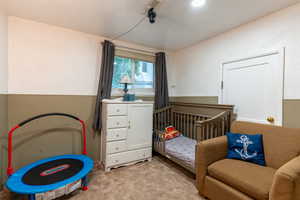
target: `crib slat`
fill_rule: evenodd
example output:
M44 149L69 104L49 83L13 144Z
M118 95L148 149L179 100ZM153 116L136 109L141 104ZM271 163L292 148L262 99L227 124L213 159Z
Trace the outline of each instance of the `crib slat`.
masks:
M190 132L188 127L189 123L189 117L188 119L189 115L187 114L185 114L185 130L187 133L189 138L191 138L191 132Z
M186 136L190 138L189 133L187 130L187 114L184 114L183 117L184 126L184 130L186 134Z
M184 117L185 131L186 132L188 137L191 138L190 133L188 130L188 114L185 114Z
M193 130L193 121L192 116L191 114L189 120L190 118L190 125L189 123L190 127L190 131L193 137L194 140L195 138L195 136Z
M179 129L178 116L176 112L174 113L175 119L175 126L178 130Z
M197 120L194 115L193 119L194 125L193 129L195 136L199 139L198 137L201 137L197 135L197 129L196 124ZM200 127L199 130L200 132Z
M184 133L185 136L186 134L186 132L184 130L183 125L184 127L183 120L183 114L179 114L180 118L180 128L183 133Z
M182 114L182 120L183 126L183 130L186 136L188 136L188 134L186 130L186 117L185 119L186 114Z

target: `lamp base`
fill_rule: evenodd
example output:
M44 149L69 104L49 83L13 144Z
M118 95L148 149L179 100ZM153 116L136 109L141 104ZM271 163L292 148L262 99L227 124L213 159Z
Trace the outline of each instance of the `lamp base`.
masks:
M124 90L123 88L124 94L127 94L128 90L128 83L124 83Z

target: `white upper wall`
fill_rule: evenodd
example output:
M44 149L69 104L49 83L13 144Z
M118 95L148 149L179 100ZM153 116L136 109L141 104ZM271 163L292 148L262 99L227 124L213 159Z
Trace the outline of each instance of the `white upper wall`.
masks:
M285 99L300 99L300 24L300 4L296 5L272 14L248 24L246 24L223 34L177 52L170 58L174 63L171 68L173 70L176 87L173 92L174 96L218 96L220 84L220 63L253 55L266 51L279 49L285 46L286 50L285 90Z
M15 17L9 17L8 23L9 39L8 50L9 54L8 58L9 62L8 92L11 94L43 94L66 95L95 95L97 90L100 71L100 67L102 50L101 43L105 38L80 32L23 19ZM115 44L150 51L156 51L153 49L116 40Z
M7 57L7 42L8 44L7 35L7 23L6 6L4 1L1 1L0 4L0 94L4 94L7 93L7 78L8 74Z
M105 38L80 32L14 17L9 17L9 73L8 85L10 94L52 94L75 95L95 95L98 84L101 56L101 43ZM262 52L286 47L285 94L285 99L300 99L300 60L300 28L299 24L300 18L300 3L294 6L275 13L200 43L168 55L167 59L168 75L171 96L218 96L220 67L222 62L257 54ZM121 45L149 50L154 50L148 48L127 43ZM122 44L119 40L116 44Z

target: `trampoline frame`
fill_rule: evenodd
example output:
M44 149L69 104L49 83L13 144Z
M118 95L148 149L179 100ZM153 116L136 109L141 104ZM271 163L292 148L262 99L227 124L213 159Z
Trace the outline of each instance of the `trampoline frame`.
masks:
M28 195L29 200L35 200L35 195L38 193L42 193L57 189L61 187L79 180L82 180L82 190L84 191L88 190L87 184L87 175L93 167L93 162L90 158L86 156L87 152L86 148L87 144L86 135L86 126L83 120L81 120L77 117L69 114L61 113L47 113L49 114L44 114L33 117L26 120L20 123L11 129L8 134L8 159L7 174L9 178L6 184L12 182L19 187L24 187L28 190L27 185L22 183L21 179L26 172L34 167L47 162L56 160L61 159L68 158L81 160L85 164L87 163L88 167L84 165L82 170L75 175L57 183L41 186L30 186L32 190L27 192L23 192L21 193L17 191L19 190L8 188L13 192L24 194ZM13 133L19 128L32 121L49 116L61 116L71 118L75 120L79 121L82 127L82 134L83 144L82 155L67 155L57 156L41 160L33 163L22 168L15 173L12 164L12 151L13 147L12 143Z

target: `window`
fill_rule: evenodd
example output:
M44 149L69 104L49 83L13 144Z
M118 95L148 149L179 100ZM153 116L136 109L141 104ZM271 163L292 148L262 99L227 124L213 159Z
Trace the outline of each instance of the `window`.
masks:
M135 88L153 88L154 66L153 63L148 62L139 60L134 60L134 82Z
M119 83L122 78L124 75L128 75L134 83L131 85L129 85L129 89L133 88L137 91L135 92L146 93L153 92L154 84L153 82L154 78L154 66L153 62L147 61L134 57L130 58L130 57L119 56L118 53L115 57L114 62L114 68L112 84L112 88L115 89L121 89L125 86L122 86L124 85Z
M133 63L132 59L128 58L121 57L117 56L115 56L114 63L114 68L112 84L112 88L123 88L123 86L120 82L123 76L128 75L133 81L132 77L133 73L132 67Z

